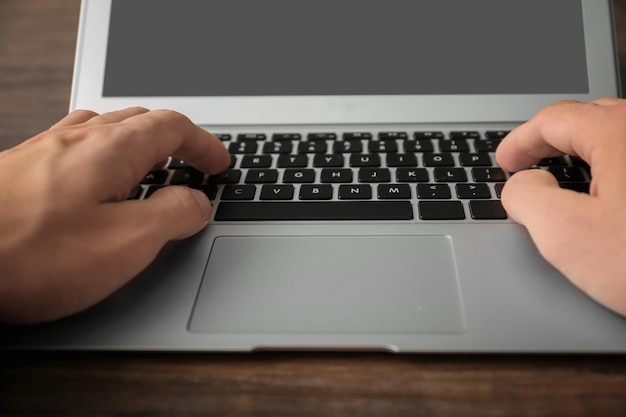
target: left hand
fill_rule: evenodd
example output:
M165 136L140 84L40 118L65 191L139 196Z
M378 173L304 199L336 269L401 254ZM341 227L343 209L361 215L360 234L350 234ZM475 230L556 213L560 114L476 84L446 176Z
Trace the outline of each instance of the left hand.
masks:
M51 320L83 310L105 298L135 276L149 264L168 241L182 239L197 232L207 225L212 205L202 192L184 187L166 187L156 192L148 199L140 201L126 201L129 192L155 165L172 155L184 160L199 170L212 174L225 170L230 162L227 150L216 137L195 125L183 115L170 111L150 111L139 107L99 115L89 111L75 111L52 128L11 149L0 153L0 204L0 322L29 323Z

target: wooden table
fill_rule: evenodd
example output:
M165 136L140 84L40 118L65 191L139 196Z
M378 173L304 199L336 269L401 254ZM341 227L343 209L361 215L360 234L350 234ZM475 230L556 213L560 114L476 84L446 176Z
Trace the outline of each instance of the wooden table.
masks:
M0 353L0 416L202 416L225 415L252 416L519 416L626 416L626 356L521 356L407 355L335 353L186 354L180 353L74 353L70 352ZM68 107L79 4L79 0L0 0L0 149L11 146L46 128L64 115ZM626 52L626 0L616 0L618 36L622 50ZM622 68L626 68L626 55L621 54Z

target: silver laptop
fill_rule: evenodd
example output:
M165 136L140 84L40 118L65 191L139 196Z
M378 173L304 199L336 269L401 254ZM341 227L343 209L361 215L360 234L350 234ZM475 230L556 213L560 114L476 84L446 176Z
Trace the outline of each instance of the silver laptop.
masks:
M504 135L546 105L561 99L587 100L619 94L610 0L440 0L434 1L366 0L319 1L255 0L83 0L70 109L87 108L101 112L137 105L178 110L221 138L233 156L229 170L212 178L173 158L164 170L149 173L130 198L147 198L156 188L175 183L200 188L214 200L214 217L205 231L190 239L167 246L153 265L113 296L84 313L46 325L10 329L7 345L39 348L240 351L323 349L401 352L622 352L626 344L626 321L589 299L540 257L524 228L508 219L498 198L508 175L495 165L493 150ZM582 161L567 157L541 161L541 168L550 170L566 187L582 193L588 190L589 170Z

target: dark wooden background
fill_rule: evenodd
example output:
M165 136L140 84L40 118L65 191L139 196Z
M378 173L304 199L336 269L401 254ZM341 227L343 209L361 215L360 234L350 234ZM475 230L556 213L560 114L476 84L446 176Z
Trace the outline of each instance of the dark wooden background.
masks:
M410 355L331 353L190 354L182 353L147 353L129 352L107 353L48 352L39 353L0 352L0 416L218 416L222 415L257 416L594 416L626 416L626 356L558 356ZM63 116L68 107L80 0L0 0L0 149L9 147L45 129ZM615 0L619 50L626 51L626 0ZM620 52L622 75L626 74L626 53Z

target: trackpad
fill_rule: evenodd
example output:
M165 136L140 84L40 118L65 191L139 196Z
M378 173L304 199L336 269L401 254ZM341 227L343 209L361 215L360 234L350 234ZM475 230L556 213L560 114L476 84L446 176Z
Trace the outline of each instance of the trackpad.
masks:
M435 333L457 333L465 330L451 238L446 236L344 236L264 237L216 237L190 323L190 332L224 334L352 334L357 335Z

